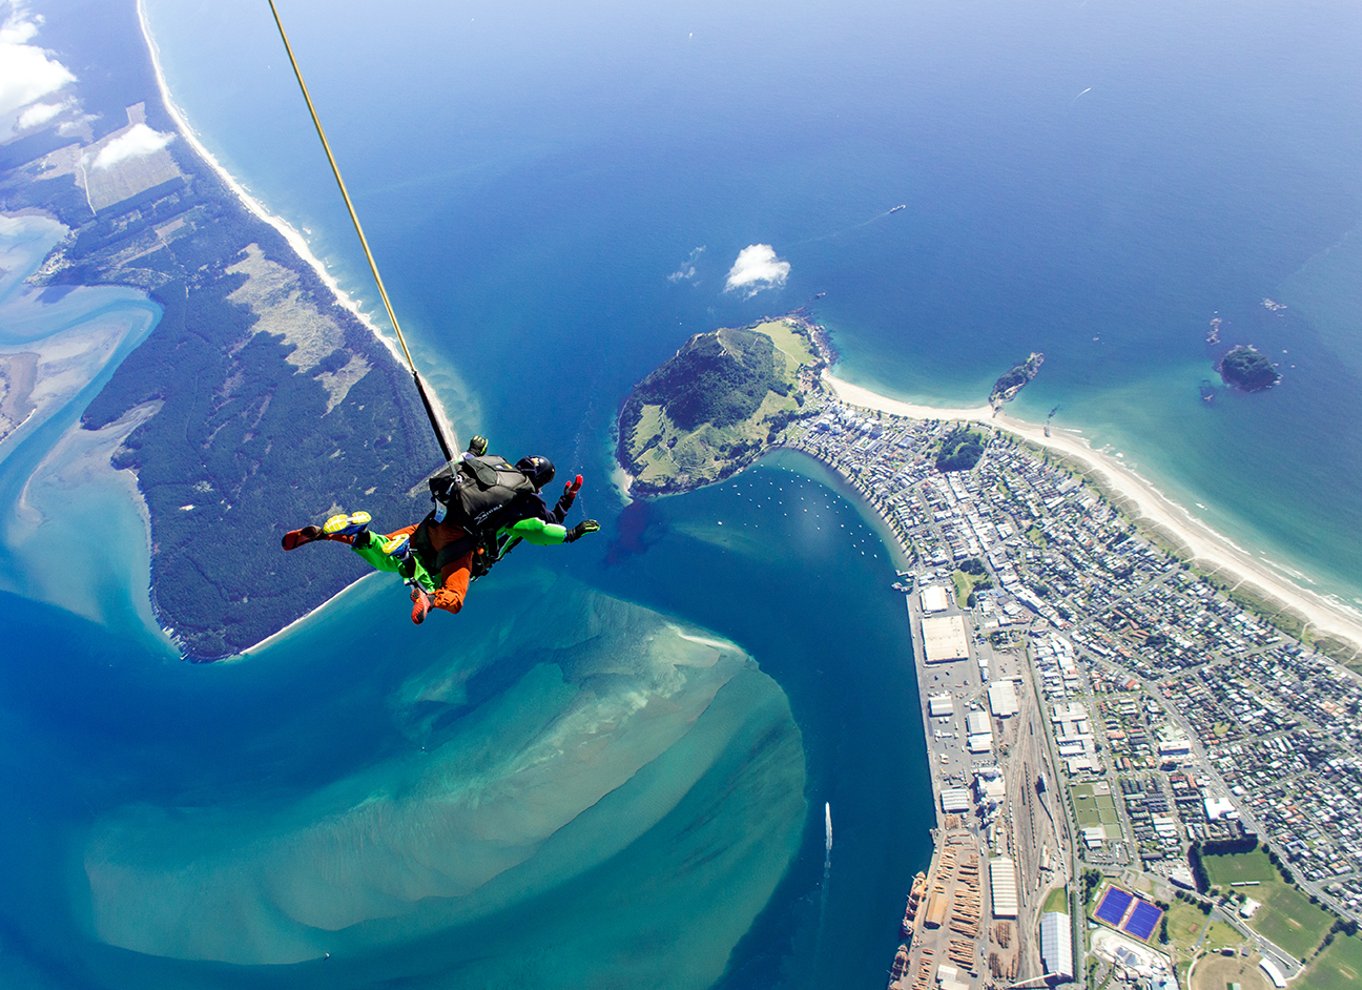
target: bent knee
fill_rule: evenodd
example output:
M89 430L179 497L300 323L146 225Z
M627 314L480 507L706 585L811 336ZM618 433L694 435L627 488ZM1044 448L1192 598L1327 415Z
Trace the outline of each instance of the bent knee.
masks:
M452 613L458 613L464 605L464 595L440 588L434 595L433 607Z

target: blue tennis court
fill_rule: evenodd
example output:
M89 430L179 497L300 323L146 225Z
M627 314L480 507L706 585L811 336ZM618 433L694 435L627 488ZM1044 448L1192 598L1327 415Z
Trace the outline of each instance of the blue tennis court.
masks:
M1119 927L1129 905L1134 899L1133 895L1115 886L1108 889L1096 911L1096 917L1110 924L1115 927Z
M1155 905L1141 899L1137 899L1137 904L1123 928L1123 930L1137 938L1147 941L1153 933L1161 918L1163 911Z

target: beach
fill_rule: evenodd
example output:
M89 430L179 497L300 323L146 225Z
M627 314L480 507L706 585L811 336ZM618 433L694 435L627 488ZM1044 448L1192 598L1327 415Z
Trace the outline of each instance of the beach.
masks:
M191 125L186 115L173 98L161 62L160 53L148 24L144 0L138 0L137 11L141 33L145 41L159 92L167 112L175 122L179 132L200 158L220 179L250 213L278 231L302 261L311 267L339 303L356 317L389 351L397 363L406 366L408 361L398 341L380 330L377 324L352 296L347 293L322 261L312 251L302 234L282 218L269 212L221 162L212 154ZM450 416L435 390L428 390L428 398L446 436L457 438Z
M1155 527L1167 538L1181 545L1186 556L1198 566L1215 571L1231 586L1253 585L1281 604L1283 608L1301 617L1314 635L1334 636L1362 649L1362 616L1340 603L1302 587L1264 561L1206 525L1161 492L1153 483L1111 456L1094 449L1082 435L1072 430L1056 430L1047 436L1042 426L1002 413L995 415L988 403L972 407L936 407L896 400L825 372L824 382L843 403L916 419L933 419L983 423L1006 431L1034 445L1057 452L1097 475L1108 489L1127 502L1127 510L1141 522Z

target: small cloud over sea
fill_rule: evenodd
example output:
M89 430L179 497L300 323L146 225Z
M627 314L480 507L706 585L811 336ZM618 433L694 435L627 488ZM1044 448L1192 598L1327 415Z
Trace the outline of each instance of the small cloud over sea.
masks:
M697 273L697 263L707 248L704 244L693 249L685 261L673 272L666 277L668 281L674 283L693 280Z
M94 169L106 169L118 164L126 159L148 155L161 150L170 143L175 135L156 131L143 123L138 123L107 143L97 154L92 163Z
M765 290L783 287L787 280L791 267L789 262L779 258L770 244L752 244L741 250L727 276L724 292L741 292L745 300Z

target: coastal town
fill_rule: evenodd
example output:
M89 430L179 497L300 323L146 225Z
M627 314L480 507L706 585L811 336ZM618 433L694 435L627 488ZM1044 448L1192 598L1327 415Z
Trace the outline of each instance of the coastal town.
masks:
M1138 988L1331 986L1327 972L1355 973L1357 920L1362 919L1362 687L1354 673L1279 628L1135 522L1076 465L986 423L970 427L982 452L968 469L941 470L937 454L958 425L850 405L824 393L818 412L788 432L785 443L829 465L872 505L904 556L895 587L904 594L938 810L930 869L905 881L904 937L888 971L890 990L1077 985Z

